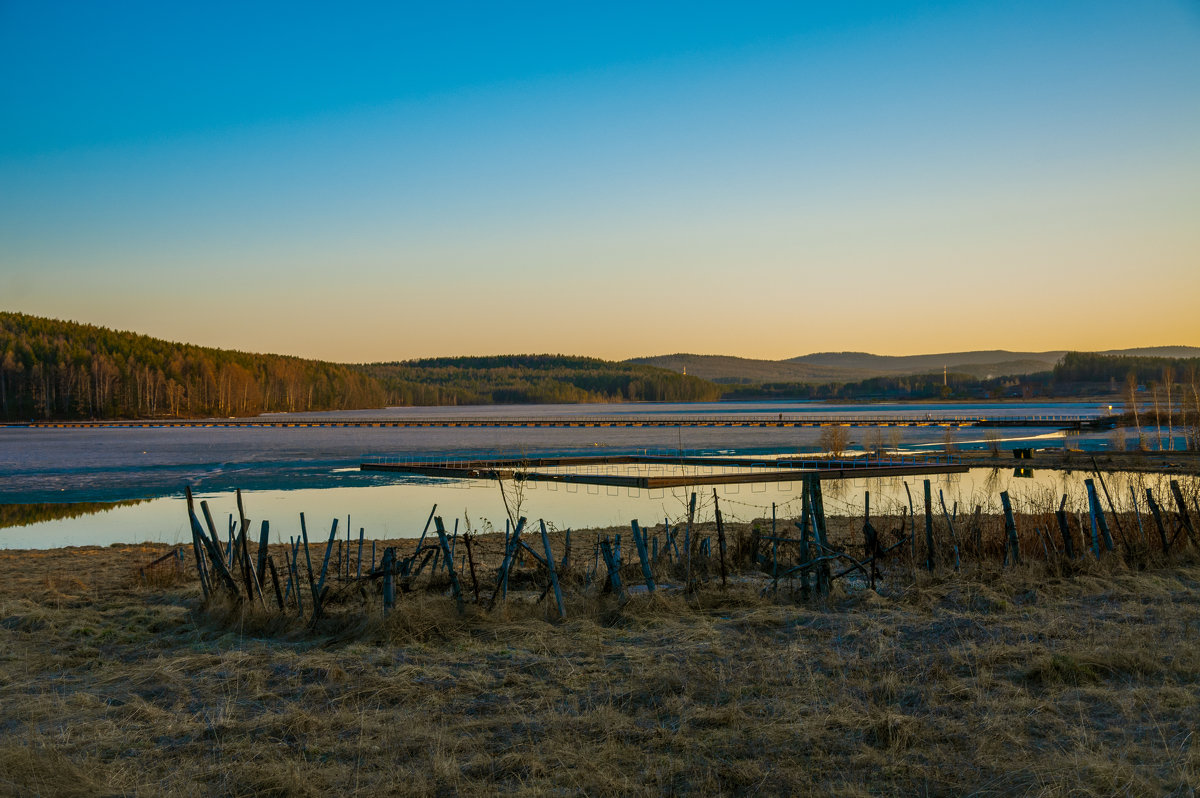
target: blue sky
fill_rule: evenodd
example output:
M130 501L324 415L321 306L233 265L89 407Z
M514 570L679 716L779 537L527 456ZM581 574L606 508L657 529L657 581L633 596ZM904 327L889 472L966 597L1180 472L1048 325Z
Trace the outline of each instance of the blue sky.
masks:
M651 4L204 5L0 3L0 308L66 318L209 345L354 361L450 354L558 351L614 358L682 351L778 358L824 349L906 353L973 348L1050 349L1198 343L1193 315L1200 288L1200 9L1195 2Z

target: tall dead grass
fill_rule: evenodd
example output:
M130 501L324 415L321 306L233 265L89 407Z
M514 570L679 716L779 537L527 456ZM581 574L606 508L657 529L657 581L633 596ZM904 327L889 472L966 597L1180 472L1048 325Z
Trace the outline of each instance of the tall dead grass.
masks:
M1143 570L1114 556L1058 573L1035 561L1004 570L996 562L927 574L900 559L877 593L840 581L827 599L813 603L766 591L762 580L734 579L729 588L633 594L624 602L598 591L568 593L567 621L558 622L534 579L490 613L469 605L463 616L437 590L405 593L388 616L368 606L336 605L315 625L250 604L201 607L195 582L149 586L131 575L164 550L155 546L0 553L0 793L16 795L183 794L273 795L658 794L1191 795L1200 785L1200 759L1194 738L1200 679L1200 566L1178 562Z

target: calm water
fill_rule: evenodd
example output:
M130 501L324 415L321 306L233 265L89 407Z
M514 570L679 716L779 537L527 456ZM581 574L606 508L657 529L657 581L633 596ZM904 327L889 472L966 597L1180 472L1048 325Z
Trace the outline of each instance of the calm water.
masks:
M339 534L344 536L348 521L355 538L361 527L367 540L419 535L434 503L451 530L457 518L461 529L503 529L507 511L497 482L468 480L415 480L371 487L336 487L242 492L247 514L255 523L267 519L276 542L299 534L299 513L305 513L310 536L325 537L334 518L339 519ZM685 517L688 489L649 490L528 482L518 510L532 520L543 519L553 527L578 529L625 525L633 518L646 525ZM173 543L190 541L185 502L174 495L84 516L0 529L0 548L36 548L149 541ZM1063 492L1069 496L1068 507L1074 512L1085 512L1084 474L1036 469L1031 477L1016 477L1013 470L978 468L963 474L930 476L935 512L939 512L938 491L942 490L947 507L968 514L977 503L987 511L999 511L999 492L1008 489L1018 510L1055 508ZM772 517L772 502L782 525L800 513L800 483L768 483L718 486L716 490L723 517L737 522ZM826 511L833 515L862 516L864 495L869 490L873 514L898 512L908 504L903 480L892 478L823 481ZM1169 501L1166 476L1126 473L1105 474L1105 480L1119 509L1131 507L1130 486L1143 503L1144 487L1152 487L1161 501ZM223 535L229 515L237 513L233 492L201 492L196 498L207 501ZM712 520L712 486L697 489L700 520ZM924 512L921 476L907 479L917 513ZM1179 478L1186 491L1197 491L1197 478Z
M208 499L218 519L233 511L232 489L242 487L252 519L267 519L282 538L297 532L299 512L305 512L312 531L339 517L343 534L348 513L355 535L361 526L373 538L418 534L434 502L447 521L469 515L476 529L489 523L502 529L505 513L497 483L420 478L359 472L356 466L365 458L413 455L477 456L499 453L519 455L689 449L717 453L774 454L818 451L819 429L664 428L498 428L395 429L385 428L0 429L0 503L151 500L105 513L0 530L0 547L34 547L143 541L184 541L189 535L180 497L186 484ZM405 408L319 415L346 417L414 417L634 415L643 416L853 414L870 415L1095 415L1108 409L1094 403L1001 404L839 405L804 402L649 404ZM687 491L651 491L528 483L522 512L561 527L577 528L625 524L633 517L649 523L682 516ZM796 485L733 485L718 489L724 515L734 519L768 517L774 501L782 518L798 500ZM897 509L905 499L902 484L858 479L840 487L826 482L827 511L861 513L862 492L871 490L873 507ZM1111 432L1067 436L1053 429L1000 429L1001 445L1102 450L1118 444ZM981 469L966 475L937 478L949 504L993 503L1012 473ZM946 445L944 428L899 428L897 441L884 429L884 441L909 452L939 451ZM1015 480L1014 495L1082 491L1082 476L1071 477L1066 485L1055 472L1038 472L1032 480ZM963 429L955 433L954 445L962 449L985 447L983 430ZM851 428L851 442L861 442L868 430ZM709 515L712 500L710 488L703 495ZM919 480L909 484L919 493Z

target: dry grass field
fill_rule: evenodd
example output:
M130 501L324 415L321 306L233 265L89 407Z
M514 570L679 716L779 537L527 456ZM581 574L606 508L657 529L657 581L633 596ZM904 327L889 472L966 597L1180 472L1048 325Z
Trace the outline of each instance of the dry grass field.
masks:
M440 593L404 593L392 614L343 608L315 627L253 608L201 607L199 583L186 573L143 580L137 569L167 550L160 545L0 552L0 794L27 796L160 795L596 794L1027 795L1051 796L1194 795L1200 786L1200 567L1192 553L1132 571L1116 557L1051 570L1039 563L1002 571L998 563L930 576L899 567L874 591L840 581L829 599L807 602L762 595L762 578L736 577L725 591L711 581L697 593L635 594L621 607L613 597L568 593L568 621L555 622L551 603L513 600L489 613L470 604L462 617Z

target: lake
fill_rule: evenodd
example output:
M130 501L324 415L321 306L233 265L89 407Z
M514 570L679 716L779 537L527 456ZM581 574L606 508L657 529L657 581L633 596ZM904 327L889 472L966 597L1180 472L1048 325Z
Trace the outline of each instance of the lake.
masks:
M244 489L249 517L268 520L280 540L297 533L299 512L305 512L312 531L339 517L343 535L348 513L355 536L360 526L371 539L419 534L433 503L447 520L469 516L475 528L503 527L505 512L498 483L361 472L356 467L366 458L413 455L463 457L664 451L765 455L818 452L819 428L268 428L57 429L0 428L0 504L143 501L98 513L0 529L0 547L20 548L144 541L182 542L190 538L180 497L186 484L209 502L218 519L234 511L232 490ZM420 418L595 416L808 415L1053 415L1093 416L1109 410L1095 403L1039 403L840 405L814 402L763 402L759 403L630 404L408 408L302 415L341 418ZM634 517L649 524L682 517L687 490L648 490L527 483L522 512L565 529L627 524ZM1013 478L1011 470L973 469L969 474L934 477L934 489L943 488L948 505L992 507L1011 480L1015 497L1082 493L1082 476L1037 470L1031 479ZM717 489L723 515L735 521L770 516L772 502L782 519L795 511L799 483L725 485ZM866 479L824 483L827 513L861 513L863 491L871 490L873 507L882 512L907 504L902 483L892 479ZM1041 428L996 429L1002 447L1081 448L1098 452L1119 443L1111 433L1072 434ZM884 428L883 438L906 452L939 452L946 446L946 430L939 427ZM986 447L985 429L965 428L954 431L952 445L963 450ZM1143 475L1113 476L1121 485L1148 479ZM704 490L702 511L711 515L712 489ZM850 428L852 444L862 442L866 428ZM918 506L921 502L919 479L909 481Z

